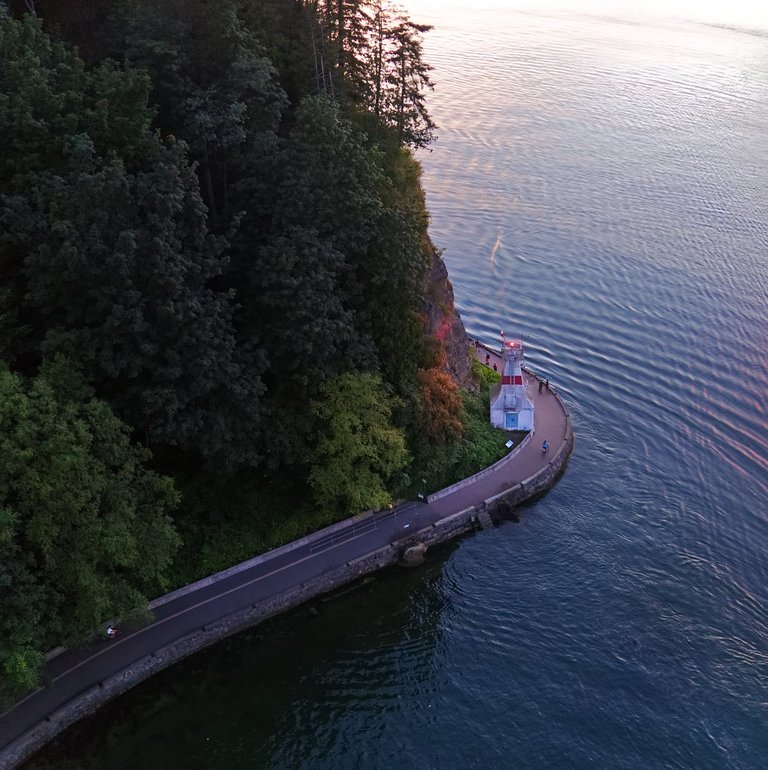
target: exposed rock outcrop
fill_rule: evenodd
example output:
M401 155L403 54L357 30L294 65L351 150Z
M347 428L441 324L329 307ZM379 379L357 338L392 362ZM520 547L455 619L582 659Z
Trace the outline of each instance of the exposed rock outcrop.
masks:
M425 312L427 331L439 341L442 347L442 366L460 386L466 386L470 381L470 362L466 331L460 316L454 305L454 294L446 266L438 251L434 248L431 266L427 276L428 285L426 293Z

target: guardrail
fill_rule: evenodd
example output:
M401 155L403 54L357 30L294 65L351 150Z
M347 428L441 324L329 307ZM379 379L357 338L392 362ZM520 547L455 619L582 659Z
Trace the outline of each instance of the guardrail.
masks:
M382 514L370 517L364 521L338 531L331 532L323 536L312 541L309 545L309 552L313 555L341 544L349 541L359 536L376 530L384 522L397 517L399 511L396 509Z

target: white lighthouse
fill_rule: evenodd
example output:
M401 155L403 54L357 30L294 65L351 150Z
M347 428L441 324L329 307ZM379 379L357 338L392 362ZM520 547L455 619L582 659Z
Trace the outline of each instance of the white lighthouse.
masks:
M522 367L524 353L522 340L505 340L502 332L502 375L501 382L492 388L490 402L490 418L493 426L505 430L525 430L532 431L534 427L534 406L525 391Z

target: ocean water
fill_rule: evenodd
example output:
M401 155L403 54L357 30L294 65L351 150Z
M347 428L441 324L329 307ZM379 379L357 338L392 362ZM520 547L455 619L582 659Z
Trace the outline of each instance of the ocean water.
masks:
M573 413L577 446L565 474L553 490L525 509L523 518L438 550L420 571L388 573L344 596L318 604L319 618L297 611L200 654L146 683L72 730L29 764L33 768L634 768L762 768L768 766L768 79L768 15L758 4L630 3L448 3L414 0L407 5L415 18L435 24L426 47L438 86L430 104L441 134L432 152L421 154L434 242L443 249L468 333L494 344L501 329L525 337L529 365L557 385Z

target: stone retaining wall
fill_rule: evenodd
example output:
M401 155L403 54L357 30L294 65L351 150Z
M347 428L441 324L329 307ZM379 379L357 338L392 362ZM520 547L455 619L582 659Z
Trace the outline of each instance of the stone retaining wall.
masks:
M10 769L16 767L69 726L96 710L100 706L162 670L214 643L304 603L311 599L339 588L384 567L396 564L403 551L415 543L434 545L448 541L475 528L476 514L474 507L448 517L364 556L351 561L322 575L317 578L199 629L156 651L82 693L0 752L0 766Z
M311 582L297 586L268 600L254 604L250 607L226 618L205 626L156 651L82 693L0 752L0 767L9 769L17 766L61 732L111 699L130 689L159 671L212 644L271 617L301 604L313 598L396 562L400 549L394 545L388 545L320 576Z

